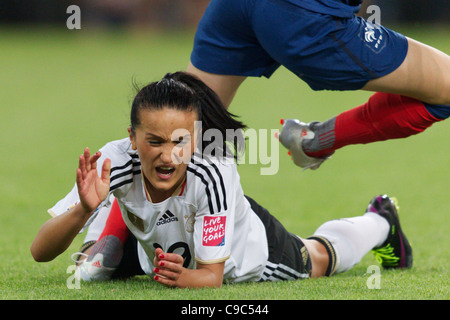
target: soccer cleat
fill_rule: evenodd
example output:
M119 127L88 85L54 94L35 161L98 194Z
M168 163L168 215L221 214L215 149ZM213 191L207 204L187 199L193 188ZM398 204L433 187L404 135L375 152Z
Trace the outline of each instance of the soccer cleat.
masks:
M112 275L117 268L112 268L104 266L104 258L102 254L98 253L93 257L91 261L87 261L87 259L80 264L78 268L79 268L80 276L81 279L88 282L93 281L107 281L111 279Z
M378 214L385 218L389 222L390 230L386 241L379 247L375 248L371 251L379 263L386 269L395 268L411 268L413 261L412 248L401 228L398 213L399 208L396 198L390 198L386 195L379 195L372 199L367 208L366 212L373 212Z
M303 140L308 139L312 139L315 137L315 133L310 129L309 124L301 122L296 119L288 119L280 121L283 126L280 133L278 136L280 143L289 150L289 154L291 155L293 160L296 165L302 167L304 170L309 169L314 170L320 167L323 162L330 157L317 158L308 156L304 151L302 145Z
M123 246L117 237L109 235L101 238L93 247L88 257L78 264L80 278L85 281L105 281L110 280L114 272L119 265L123 254ZM80 254L85 256L87 254Z

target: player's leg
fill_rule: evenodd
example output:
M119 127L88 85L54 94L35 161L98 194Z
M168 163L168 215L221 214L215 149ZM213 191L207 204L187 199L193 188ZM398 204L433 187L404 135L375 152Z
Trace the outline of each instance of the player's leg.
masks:
M87 281L96 280L102 281L109 280L118 268L122 260L125 244L129 237L129 231L123 220L121 212L117 201L115 199L111 208L103 230L98 239L90 249L87 257L80 265L80 274L83 280Z
M89 226L86 232L86 236L82 245L77 253L72 256L77 265L85 259L89 254L93 246L97 242L105 227L106 222L108 218L111 208L104 207L100 211L96 217Z
M336 150L345 146L355 144L364 144L391 139L405 138L422 132L437 122L441 121L448 116L448 108L427 105L416 99L389 93L374 93L367 102L362 105L346 111L324 122L314 122L306 125L306 129L312 132L310 136L302 138L300 143L307 156L320 158L331 154Z
M288 232L281 223L264 208L250 198L246 197L255 213L261 220L265 227L269 244L269 255L267 265L261 279L265 281L272 281L313 277L330 276L335 273L345 272L355 265L369 252L373 250L379 262L386 268L408 268L412 266L412 250L406 237L402 230L397 212L398 208L394 200L385 195L373 197L362 216L329 221L321 225L312 236L306 239L302 239Z
M386 75L376 79L371 80L361 89L372 91L392 93L401 95L411 97L429 104L446 105L450 105L450 56L434 48L407 37L408 45L408 49L406 57L402 64L394 71Z
M250 0L211 0L198 26L187 71L196 75L217 93L226 107L229 106L240 84L249 76L256 77L264 76L269 77L280 65L261 47L254 33L251 23L254 1Z
M252 209L262 222L265 228L268 245L268 260L261 276L261 281L271 281L290 280L305 279L311 277L311 257L305 244L300 238L290 232L272 215L263 207L250 197L246 197ZM318 260L318 254L315 257L316 264ZM323 259L328 259L328 256L324 256Z
M447 104L450 98L450 58L440 51L410 39L381 26L374 27L361 18L356 18L336 22L340 27L331 35L340 55L331 56L339 68L330 67L330 73L312 79L310 74L302 76L314 89L324 89L350 90L357 89L385 91L374 93L367 103L344 112L324 122L297 125L306 135L283 133L283 128L280 141L291 151L295 163L303 167L317 168L323 161L336 150L348 145L369 143L391 139L405 138L422 132L433 124L447 118L450 114L450 108ZM300 73L304 66L289 60L289 68ZM373 41L367 41L365 34L368 30L373 32ZM340 59L344 56L351 67L347 69ZM333 81L333 77L341 76L342 81Z
M332 275L335 269L336 257L334 250L330 242L325 239L320 238L312 238L310 239L302 239L302 241L306 247L308 251L311 261L311 278L315 278Z
M190 61L186 71L195 75L213 90L218 95L225 107L229 107L238 89L241 84L246 78L245 76L241 76L225 75L215 74L203 71L197 68L196 68Z
M394 200L385 195L374 197L370 202L363 216L349 218L329 221L320 226L309 240L315 240L321 242L323 246L328 247L328 253L330 256L330 261L334 261L333 254L336 258L336 262L334 268L331 272L340 273L348 270L358 263L369 252L373 250L378 260L384 268L408 268L412 266L412 250L407 238L401 228L396 205ZM323 275L323 257L322 258L318 276ZM323 250L319 250L319 255L323 256ZM311 244L306 240L304 241L307 246ZM313 266L314 271L314 256L312 256ZM315 254L314 248L310 253Z

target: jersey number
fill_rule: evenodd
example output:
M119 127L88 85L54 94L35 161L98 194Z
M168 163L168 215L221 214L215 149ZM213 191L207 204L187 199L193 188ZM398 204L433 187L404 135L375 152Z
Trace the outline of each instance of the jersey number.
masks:
M173 244L166 250L163 249L162 246L157 243L153 243L154 248L160 248L164 251L168 253L175 253L180 254L183 258L184 260L183 267L187 268L189 265L191 261L191 255L188 244L183 242L177 242ZM181 254L177 252L174 251L178 249L183 249L183 251Z

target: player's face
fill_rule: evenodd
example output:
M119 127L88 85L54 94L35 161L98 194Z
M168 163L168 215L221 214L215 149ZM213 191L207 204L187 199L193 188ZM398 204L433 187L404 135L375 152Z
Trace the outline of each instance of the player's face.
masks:
M153 202L159 202L164 200L171 196L176 189L182 184L186 175L187 166L196 147L194 139L195 123L198 119L197 112L193 111L184 111L167 108L161 110L148 110L144 109L139 112L140 125L135 130L135 134L130 134L133 149L137 149L141 164L141 168L148 192L149 192Z

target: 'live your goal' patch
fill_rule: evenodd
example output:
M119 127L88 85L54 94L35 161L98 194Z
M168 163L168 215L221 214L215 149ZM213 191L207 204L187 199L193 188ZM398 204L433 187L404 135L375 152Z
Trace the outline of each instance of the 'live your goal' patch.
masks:
M203 220L203 229L202 242L203 246L221 246L225 245L225 233L226 217L220 216L222 217L213 217L205 216Z

